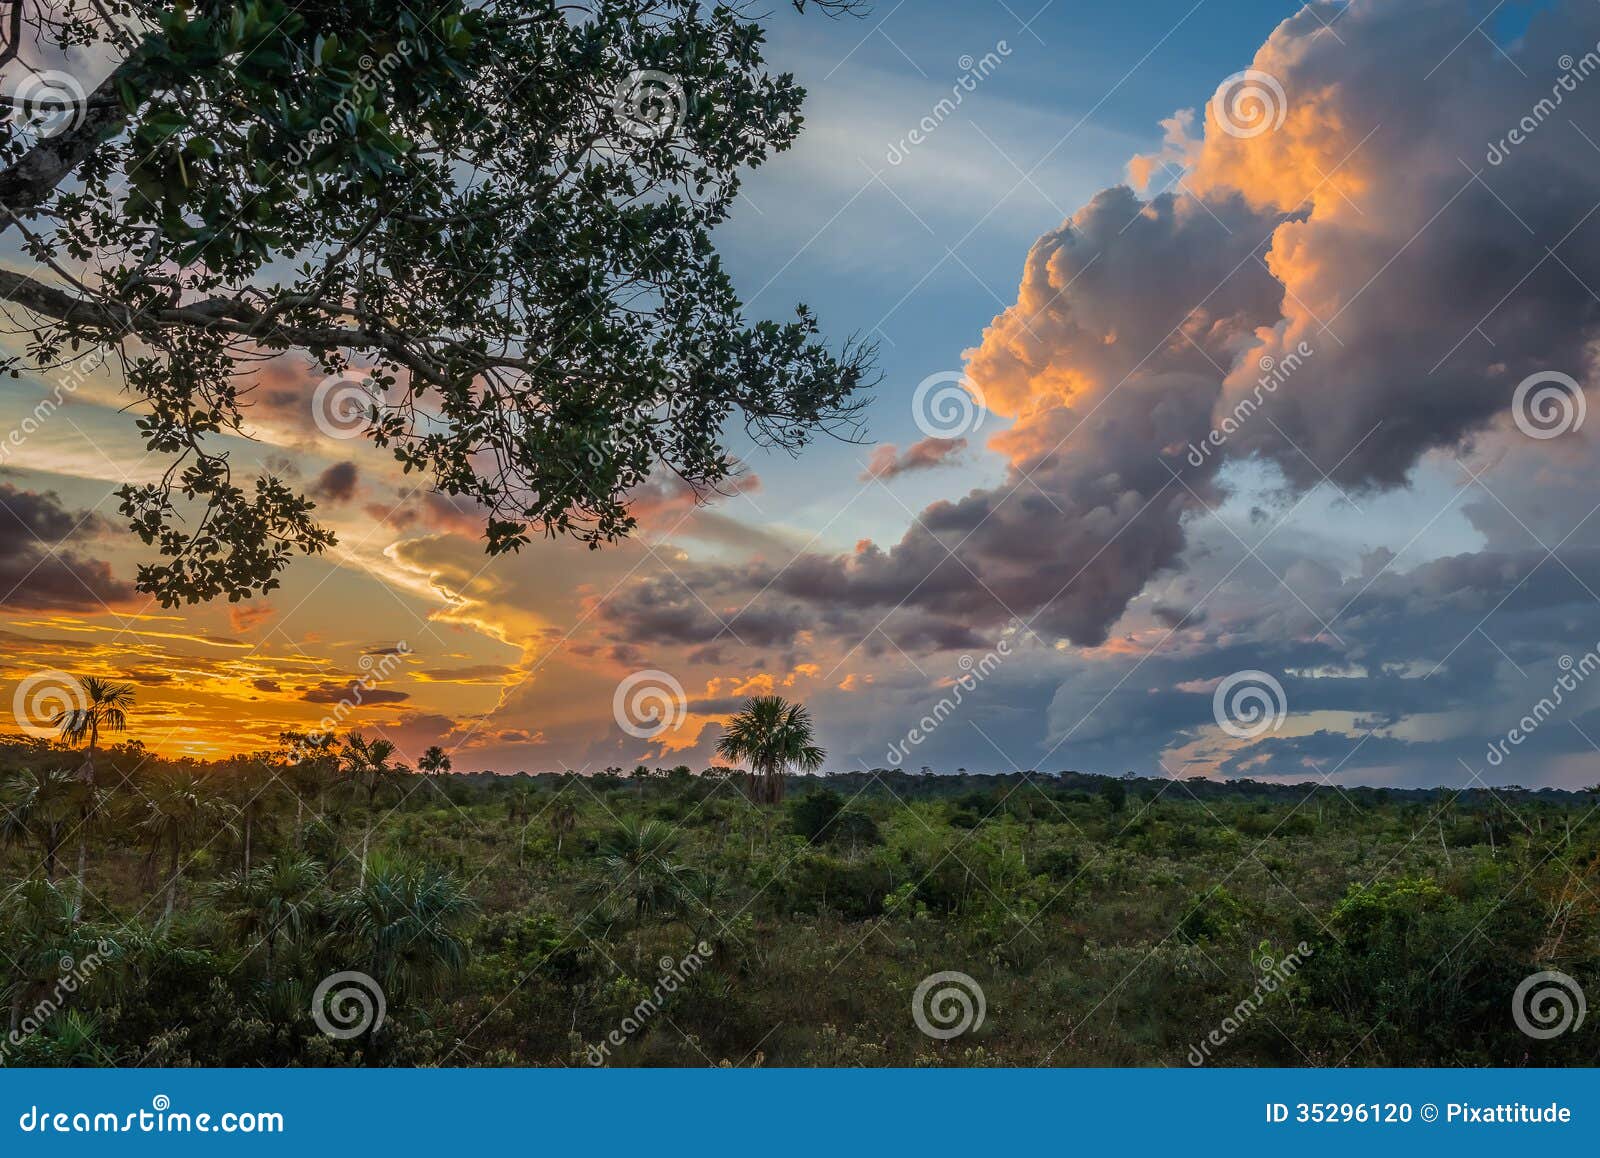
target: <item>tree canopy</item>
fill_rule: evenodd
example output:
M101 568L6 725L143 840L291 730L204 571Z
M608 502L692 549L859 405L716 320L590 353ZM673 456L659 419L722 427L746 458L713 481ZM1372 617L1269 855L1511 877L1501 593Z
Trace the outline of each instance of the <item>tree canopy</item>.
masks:
M796 140L803 92L790 76L766 70L761 24L743 8L675 0L453 0L414 8L381 0L25 0L12 6L0 71L14 109L0 132L0 224L37 265L0 271L0 303L27 347L5 360L12 374L65 375L111 361L133 396L139 429L162 474L119 489L121 515L160 559L140 566L136 584L167 604L268 591L297 551L320 552L335 542L305 495L269 469L236 464L227 436L250 433L251 392L264 363L285 358L304 374L307 412L327 434L367 437L425 484L483 510L489 552L516 550L535 534L572 535L596 547L630 532L629 494L656 471L671 472L702 494L738 471L725 432L741 425L757 442L795 450L820 430L847 431L871 376L872 347L851 339L830 350L805 305L790 322L750 321L710 238L737 198L741 174Z

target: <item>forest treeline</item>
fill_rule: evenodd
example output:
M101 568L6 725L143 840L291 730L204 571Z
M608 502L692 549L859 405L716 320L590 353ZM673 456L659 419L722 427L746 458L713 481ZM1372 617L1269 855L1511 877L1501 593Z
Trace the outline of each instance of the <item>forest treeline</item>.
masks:
M157 758L135 741L99 747L88 785L82 745L19 739L0 746L0 968L11 1023L0 1053L6 1065L905 1065L1409 1065L1593 1063L1592 1025L1538 1040L1519 1029L1512 994L1536 970L1592 977L1600 938L1599 826L1591 793L1491 789L1422 791L1036 773L931 775L892 769L789 778L787 793L731 768L494 775L402 770L384 741L355 736L214 762ZM914 1003L924 980L959 973L980 1005L950 1037L929 1035ZM330 978L363 976L383 1014L347 1037Z

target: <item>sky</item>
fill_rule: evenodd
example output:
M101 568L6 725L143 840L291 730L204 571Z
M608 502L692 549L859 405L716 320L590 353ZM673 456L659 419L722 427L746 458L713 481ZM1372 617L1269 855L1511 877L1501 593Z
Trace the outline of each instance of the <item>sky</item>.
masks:
M808 89L802 138L753 175L717 241L753 318L784 318L806 301L830 336L875 340L881 373L859 442L818 441L794 458L733 440L746 469L728 494L703 507L664 480L639 493L637 540L600 551L548 541L490 560L475 513L422 491L364 441L331 437L310 420L319 375L282 364L263 376L237 462L271 464L309 489L341 543L325 557L296 561L279 589L253 602L161 610L131 586L142 549L118 525L114 487L153 475L117 382L90 375L42 422L24 421L57 384L23 378L0 386L0 581L0 692L21 728L56 672L118 674L139 686L133 734L161 753L213 757L272 746L283 728L353 727L392 738L407 761L440 743L461 772L710 764L722 724L747 696L775 692L808 705L832 770L895 766L944 772L1080 771L1408 786L1471 784L1578 787L1600 779L1600 521L1584 389L1595 379L1600 242L1600 8L1587 4L1141 2L1096 8L1035 0L880 0L865 18L832 19L775 5L767 57Z

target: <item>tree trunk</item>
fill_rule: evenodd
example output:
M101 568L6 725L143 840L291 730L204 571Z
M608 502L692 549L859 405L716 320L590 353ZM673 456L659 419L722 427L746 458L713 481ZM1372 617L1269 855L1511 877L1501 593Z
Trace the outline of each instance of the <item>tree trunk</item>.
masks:
M87 785L90 796L81 813L78 834L77 877L70 922L74 925L81 920L85 890L88 832L93 810L93 795L95 784L95 774L94 761L98 732L97 726L92 726L85 762L80 770L80 776Z
M119 88L126 84L140 104L148 94L149 82L141 75L146 59L162 55L168 48L163 37L149 36L88 97L82 119L69 130L36 143L26 154L0 173L0 206L9 211L6 224L33 216L55 190L80 165L98 150L102 142L118 133L127 123L128 114L123 108Z
M166 891L165 918L166 922L170 923L174 915L180 864L180 844L178 836L175 832L171 840L171 848L170 873Z
M371 831L369 827L368 829L364 831L362 839L360 863L360 885L364 886L367 874L368 846Z
M251 869L252 814L247 806L244 819L243 846L243 870L247 875Z

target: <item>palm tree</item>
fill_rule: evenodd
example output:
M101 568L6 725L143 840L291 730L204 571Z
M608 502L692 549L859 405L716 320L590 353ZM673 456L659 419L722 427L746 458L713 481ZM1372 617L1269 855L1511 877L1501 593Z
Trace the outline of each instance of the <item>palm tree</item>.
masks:
M150 842L149 858L152 865L163 848L168 851L169 859L164 918L169 923L175 910L177 888L182 872L181 855L185 847L196 837L204 833L233 832L232 807L213 794L203 778L192 773L185 772L168 776L154 782L145 798L144 815L136 824Z
M814 743L814 734L809 714L803 706L789 703L779 696L758 696L747 701L743 708L727 725L716 750L719 755L734 761L748 760L754 776L759 776L758 798L774 804L782 802L785 773L791 765L809 773L821 767L826 753Z
M369 813L372 809L380 789L395 782L399 771L389 763L395 751L394 743L386 739L368 740L362 733L352 732L346 738L340 759L350 776L350 782L364 786ZM360 858L360 880L364 883L367 875L368 853L372 825L370 815L367 826L363 831Z
M312 858L283 854L267 864L248 871L233 872L214 882L208 891L211 899L230 919L237 937L242 941L257 943L264 949L266 980L272 984L280 939L293 944L307 931L320 905L319 890L325 877L322 865Z
M0 786L0 840L19 845L32 841L39 846L46 880L55 881L59 851L67 839L73 818L82 812L85 786L69 772L36 767L12 772Z
M571 802L562 800L551 805L549 823L556 840L556 858L560 860L564 836L575 828L577 817L577 809Z
M84 676L77 681L83 696L84 706L62 710L53 716L49 724L58 730L62 740L73 746L87 741L86 759L80 773L87 782L94 784L94 760L101 730L118 733L126 730L128 710L133 706L135 696L133 684L115 682L92 676Z
M84 800L78 831L76 896L74 902L74 919L81 917L85 884L88 840L95 806L100 800L93 791L95 784L95 755L102 729L115 733L123 732L127 725L127 712L133 705L135 697L133 684L110 681L94 676L85 676L77 680L83 699L83 706L62 710L51 719L50 725L58 730L61 740L72 746L86 742L86 757L79 774L90 790Z
M12 1032L18 1032L28 1009L59 980L67 961L86 961L100 940L87 926L78 925L73 901L52 882L34 877L8 893L0 903L0 959L7 963L3 993L9 1000L9 1024Z
M507 819L513 824L526 825L532 813L532 803L539 795L537 790L529 784L518 783L511 786L507 794Z
M395 752L395 745L387 739L368 740L362 733L351 732L346 739L339 757L346 770L365 790L368 807L373 807L378 791L393 783L398 771L390 762Z
M452 762L450 757L439 745L429 746L417 762L418 769L425 774L430 775L448 774L451 770Z
M465 967L468 957L467 943L460 929L476 908L465 888L450 873L438 868L380 856L374 858L368 878L335 900L336 926L351 938L364 970L377 981L387 996L401 998L412 993L439 993L445 981Z
M274 779L268 767L265 754L258 754L249 761L236 764L222 778L222 795L234 810L240 831L242 872L249 873L252 868L256 829L271 816L269 791L272 787Z
M685 867L668 859L676 851L680 837L676 830L662 821L626 818L606 836L599 849L605 873L597 888L609 895L617 893L632 894L636 920L648 915L671 913L681 908L684 896Z
M295 731L280 732L277 759L286 766L286 774L296 799L295 818L296 846L303 849L304 837L303 813L307 796L311 797L313 813L320 813L324 793L338 766L337 739L332 733L303 733Z

